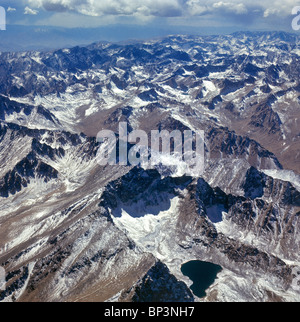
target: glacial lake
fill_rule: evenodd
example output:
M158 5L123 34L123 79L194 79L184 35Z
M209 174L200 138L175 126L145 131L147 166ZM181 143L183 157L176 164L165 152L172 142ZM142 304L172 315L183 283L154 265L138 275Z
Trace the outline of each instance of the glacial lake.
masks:
M193 284L190 288L196 297L202 298L206 296L206 290L213 284L216 279L218 274L222 271L222 267L218 265L212 263L200 261L191 261L182 265L181 270L183 275L189 277L190 280L192 280Z

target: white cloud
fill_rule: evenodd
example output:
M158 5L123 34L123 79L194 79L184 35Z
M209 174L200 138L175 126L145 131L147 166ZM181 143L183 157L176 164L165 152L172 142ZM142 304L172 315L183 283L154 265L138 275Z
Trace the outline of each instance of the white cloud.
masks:
M99 1L93 0L28 0L30 5L37 8L43 8L49 11L63 12L64 11L76 11L82 14L91 16L114 15L133 15L156 16L178 16L182 14L182 7L177 0L103 0Z
M207 14L213 11L209 8L209 6L203 4L202 1L196 0L189 0L186 2L186 6L187 4L189 14L190 14L194 16L200 15L199 16Z
M264 12L264 18L267 18L274 15L278 15L280 12L281 11L277 8L267 8Z
M7 12L14 12L18 9L12 7L8 7L7 10Z
M37 15L38 13L38 11L30 8L31 7L26 6L24 10L24 14L27 15Z
M247 14L248 12L248 10L245 4L241 3L227 2L223 2L221 1L213 4L213 8L233 13L238 15L243 14Z
M57 12L77 12L89 16L116 16L175 17L202 16L210 14L223 15L234 15L238 16L247 15L256 15L261 18L267 18L275 15L285 17L291 14L292 8L300 4L300 0L222 0L131 0L27 0L28 5L32 8L42 8L48 11ZM26 6L28 13L33 14L34 10Z
M234 15L238 16L245 15L252 15L258 18L268 18L273 16L278 17L284 18L291 15L292 10L295 6L300 5L300 0L232 0L187 0L185 2L189 12L193 15L213 14L230 15Z
M300 0L285 0L281 1L277 0L271 2L267 1L268 5L269 6L264 6L264 17L266 18L272 16L278 16L278 17L282 16L286 16L291 14L293 8L296 6L300 5Z

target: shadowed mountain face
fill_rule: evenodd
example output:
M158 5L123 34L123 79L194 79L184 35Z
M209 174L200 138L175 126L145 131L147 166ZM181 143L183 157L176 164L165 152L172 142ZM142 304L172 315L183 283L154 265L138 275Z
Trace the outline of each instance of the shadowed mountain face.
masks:
M237 33L230 36L187 37L180 36L128 45L100 44L48 52L1 53L0 78L0 264L6 271L6 289L0 292L0 301L84 301L187 302L200 300L190 289L191 282L181 271L182 264L196 260L209 262L223 267L216 282L211 285L202 301L300 301L295 272L299 269L300 194L299 71L300 51L298 37L277 33ZM161 164L153 169L137 166L99 166L96 157L102 146L96 139L97 133L104 129L118 132L120 122L127 122L129 132L137 128L150 134L152 130L169 131L203 130L205 134L205 172L200 178L179 174L177 167Z

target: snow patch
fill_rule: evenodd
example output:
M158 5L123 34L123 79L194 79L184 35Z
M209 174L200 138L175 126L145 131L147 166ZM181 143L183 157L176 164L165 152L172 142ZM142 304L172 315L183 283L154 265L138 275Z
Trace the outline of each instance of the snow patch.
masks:
M293 171L289 170L262 170L265 174L275 179L281 180L283 181L290 182L300 193L300 176L294 173Z

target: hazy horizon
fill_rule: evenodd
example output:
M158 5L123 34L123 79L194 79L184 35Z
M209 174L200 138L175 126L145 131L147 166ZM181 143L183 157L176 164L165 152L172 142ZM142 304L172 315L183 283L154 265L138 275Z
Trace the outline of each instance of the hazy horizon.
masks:
M169 0L151 1L131 0L109 1L73 0L0 0L0 4L6 11L6 31L0 31L0 51L41 50L75 46L104 41L113 42L159 38L175 34L196 35L229 34L239 31L281 31L293 33L292 22L295 17L292 13L293 8L300 4L300 0L270 1L246 0L242 1L238 0L223 1L215 0Z
M157 29L146 27L136 29L134 25L124 29L124 25L119 25L91 28L70 28L56 27L34 26L22 26L15 25L8 26L6 32L1 33L1 38L0 51L5 52L38 50L39 51L53 50L63 48L69 48L77 46L86 46L96 42L124 43L138 41L144 41L164 38L170 36L177 35L198 36L229 35L238 32L287 32L282 30L236 30L228 28L222 32L212 29L199 29L196 31L185 29L176 31L168 29ZM294 31L289 33L297 35ZM118 29L120 32L117 34Z

